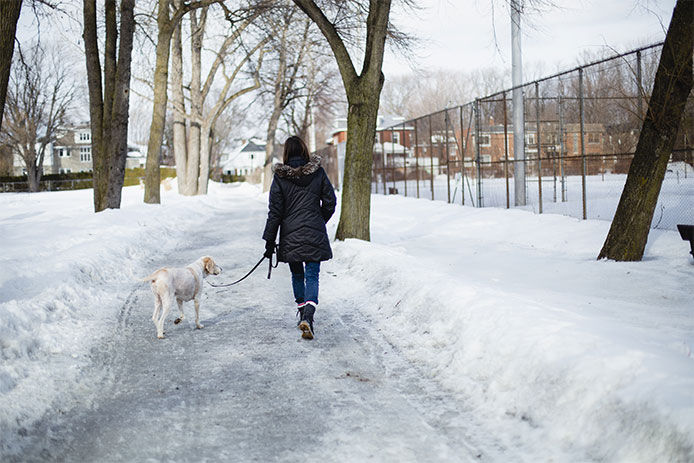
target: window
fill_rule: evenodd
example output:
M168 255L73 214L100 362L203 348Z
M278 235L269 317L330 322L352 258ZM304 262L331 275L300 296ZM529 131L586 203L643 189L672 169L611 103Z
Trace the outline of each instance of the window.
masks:
M481 163L491 163L491 155L480 155L480 159Z
M529 145L533 145L536 143L535 140L535 134L527 134L526 137L526 144Z
M481 146L490 146L490 136L488 135L480 135L479 140L480 147Z
M70 152L68 148L58 148L57 151L59 157L70 157Z
M393 132L393 143L396 144L400 144L400 132Z
M83 162L91 162L92 160L91 151L91 147L81 147L80 150L80 161Z
M588 143L592 144L596 144L600 143L601 140L599 139L601 138L599 133L588 133Z
M579 144L578 139L578 135L579 134L575 133L573 135L573 151L574 153L578 153L578 148Z
M91 136L90 132L80 132L79 135L79 141L84 142L90 141L91 137Z

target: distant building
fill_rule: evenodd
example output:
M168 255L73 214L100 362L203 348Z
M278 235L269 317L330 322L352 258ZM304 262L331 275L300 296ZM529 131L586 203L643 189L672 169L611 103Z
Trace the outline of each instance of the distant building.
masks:
M57 174L66 173L89 172L93 170L91 131L89 124L82 124L58 129L55 142L48 145L44 156L43 169L43 174ZM126 169L144 167L146 158L145 149L128 145L128 156L126 160ZM26 175L26 168L23 160L18 154L14 154L13 171L14 175Z
M378 115L377 120L376 135L374 141L373 151L374 157L374 166L377 168L385 162L388 166L392 163L402 163L401 159L411 156L414 143L414 126L410 123L405 123L405 118L400 116L384 115ZM340 184L344 170L344 160L346 151L347 129L347 118L337 118L331 136L327 141L336 148Z
M243 140L240 145L229 153L221 154L219 163L222 173L228 175L250 175L257 169L262 167L264 163L266 142L255 138L252 138L247 140Z

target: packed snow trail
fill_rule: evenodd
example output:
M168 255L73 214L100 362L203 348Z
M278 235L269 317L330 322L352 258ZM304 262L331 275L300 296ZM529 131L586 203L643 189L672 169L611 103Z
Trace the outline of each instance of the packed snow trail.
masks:
M496 442L492 432L481 430L461 398L446 392L384 339L347 293L338 298L322 297L315 324L316 340L301 340L297 329L287 265L281 265L267 281L263 266L241 284L228 289L213 288L206 284L201 305L202 330L194 329L192 303L185 304L186 319L179 325L172 324L178 310L173 310L165 326L166 339L157 339L151 317L153 296L147 284L134 285L110 333L103 333L103 343L92 352L92 367L83 374L92 376L91 398L67 412L48 413L35 429L24 430L26 447L17 460L98 461L356 461L498 461L508 450L503 442ZM212 255L225 270L215 281L230 281L245 273L263 249L259 235L265 218L261 201L243 199L200 226L178 250L154 265L184 266L203 255ZM321 277L322 288L340 284L339 277L325 264ZM335 290L322 293L340 294Z

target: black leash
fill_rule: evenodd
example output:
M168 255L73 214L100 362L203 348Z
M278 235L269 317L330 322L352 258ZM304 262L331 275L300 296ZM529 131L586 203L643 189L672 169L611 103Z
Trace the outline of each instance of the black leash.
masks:
M264 255L247 274L238 280L231 283L225 284L214 284L206 280L211 287L227 287L238 284L252 274L260 265L266 258ZM267 278L270 279L271 275L272 268L277 268L279 263L278 259L273 266L273 261L272 257L268 257L269 261L268 272Z

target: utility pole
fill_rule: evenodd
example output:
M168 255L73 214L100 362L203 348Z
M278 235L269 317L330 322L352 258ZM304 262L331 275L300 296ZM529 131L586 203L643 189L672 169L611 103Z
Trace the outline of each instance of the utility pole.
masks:
M510 4L511 10L512 38L512 114L514 138L514 180L515 206L526 206L525 165L524 111L523 90L521 86L523 82L522 71L521 46L521 20L522 4L523 0L511 0Z

